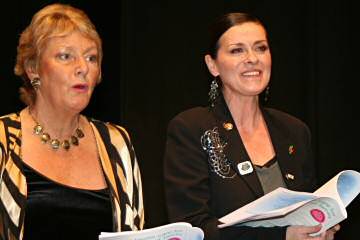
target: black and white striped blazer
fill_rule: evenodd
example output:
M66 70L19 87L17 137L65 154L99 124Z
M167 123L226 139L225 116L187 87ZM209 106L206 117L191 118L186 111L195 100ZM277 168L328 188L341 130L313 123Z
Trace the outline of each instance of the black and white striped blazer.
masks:
M104 175L110 190L110 198L112 202L114 221L113 231L118 231L142 229L144 224L144 214L141 179L139 167L136 158L129 136L124 128L113 124L107 123L92 119L89 120L94 133ZM27 185L22 166L22 160L20 155L21 145L21 128L20 115L16 113L0 117L0 168L1 172L0 181L0 239L8 240L13 239L19 240L22 239L24 227L24 218L27 194Z

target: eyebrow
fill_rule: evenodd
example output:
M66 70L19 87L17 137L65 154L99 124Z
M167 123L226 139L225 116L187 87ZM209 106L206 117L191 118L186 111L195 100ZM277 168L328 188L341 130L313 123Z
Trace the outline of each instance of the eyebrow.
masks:
M232 43L228 45L230 46L244 46L245 44L240 42L238 43ZM267 43L267 40L257 40L259 41L255 41L254 44L255 45L261 43Z
M84 52L86 53L91 51L94 50L94 49L98 51L98 49L96 45L92 46L91 46L85 49ZM73 46L66 45L62 45L61 47L60 45L60 48L72 50L76 48Z
M88 48L84 51L86 53L92 51L94 48L97 52L98 50L97 46L92 46Z

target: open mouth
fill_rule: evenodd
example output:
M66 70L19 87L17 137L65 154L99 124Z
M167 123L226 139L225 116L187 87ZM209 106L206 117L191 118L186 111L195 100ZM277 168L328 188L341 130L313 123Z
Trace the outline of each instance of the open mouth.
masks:
M84 92L88 90L88 85L86 84L77 84L73 86L74 89L79 91Z
M247 77L260 76L261 72L257 70L253 70L255 71L250 71L244 72L240 75Z

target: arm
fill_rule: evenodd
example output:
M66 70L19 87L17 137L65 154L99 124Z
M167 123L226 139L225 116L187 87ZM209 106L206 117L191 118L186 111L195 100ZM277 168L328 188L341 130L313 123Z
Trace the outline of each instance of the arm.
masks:
M188 222L195 226L201 227L205 233L206 239L219 239L219 233L217 229L218 222L216 217L212 216L209 206L210 197L209 184L209 175L206 156L200 145L200 136L194 136L196 134L186 127L184 122L179 117L170 122L168 130L164 161L165 193L169 218L171 222L182 221Z
M143 203L142 184L140 170L137 161L137 160L132 146L133 155L134 157L132 161L133 165L133 179L134 183L133 204L132 209L133 207L133 212L137 214L134 217L134 223L137 229L143 229L144 225L144 207Z
M312 153L311 133L309 128L305 125L304 131L305 131L304 135L306 140L305 143L305 149L307 156L306 156L304 161L305 161L303 166L304 180L305 191L313 192L317 187L317 181L315 168L313 152Z
M132 206L131 206L133 214L133 222L135 227L136 228L132 230L136 230L143 229L144 225L144 209L143 200L142 185L140 169L137 160L133 145L132 144L129 135L125 129L119 126L116 126L125 141L127 147L128 153L128 155L130 159L132 168L132 184L133 188L132 197Z

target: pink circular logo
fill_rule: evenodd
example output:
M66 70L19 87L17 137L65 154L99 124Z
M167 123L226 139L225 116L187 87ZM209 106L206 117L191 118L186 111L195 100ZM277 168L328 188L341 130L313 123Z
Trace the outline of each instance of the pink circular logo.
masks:
M322 223L325 221L325 215L321 210L317 209L312 209L310 212L312 216L317 222Z

